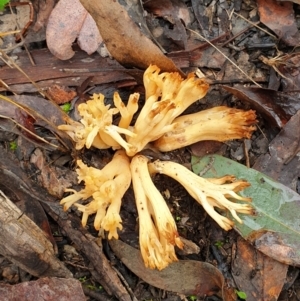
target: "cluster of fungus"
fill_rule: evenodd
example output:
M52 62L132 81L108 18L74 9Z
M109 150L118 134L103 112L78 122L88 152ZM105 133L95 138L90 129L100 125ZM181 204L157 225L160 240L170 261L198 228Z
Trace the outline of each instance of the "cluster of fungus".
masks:
M211 140L224 141L232 139L249 138L255 129L256 116L253 110L246 111L222 106L191 114L180 116L191 104L205 96L209 87L205 80L196 78L192 73L185 80L177 73L161 73L159 68L153 65L144 72L145 102L134 122L133 117L138 110L139 93L133 93L125 106L118 93L114 94L114 109L104 103L104 95L94 94L91 100L77 106L81 117L80 122L68 120L67 124L59 126L60 130L66 131L76 144L76 149L95 147L99 149L111 148L116 151L112 160L102 170L86 166L81 160L77 161L78 182L84 181L85 187L81 191L67 190L73 193L61 200L65 210L74 205L82 212L82 225L86 225L89 215L95 214L94 226L98 230L108 231L108 238L118 238L118 229L122 230L122 221L120 215L120 209L123 196L132 182L139 218L139 239L141 253L146 266L152 268L163 269L170 263L177 260L174 246L183 247L172 215L163 197L152 181L152 177L157 173L164 174L178 181L189 193L223 229L228 230L234 225L233 221L217 212L215 207L229 211L238 222L242 222L237 213L252 214L252 207L247 203L236 203L235 200L250 201L250 199L236 194L249 185L245 180L237 180L232 176L227 176L217 179L203 179L185 167L175 162L157 160L152 162L140 152L150 147L162 152L174 150L202 140ZM118 124L113 124L117 114L119 114ZM86 200L84 204L77 201Z

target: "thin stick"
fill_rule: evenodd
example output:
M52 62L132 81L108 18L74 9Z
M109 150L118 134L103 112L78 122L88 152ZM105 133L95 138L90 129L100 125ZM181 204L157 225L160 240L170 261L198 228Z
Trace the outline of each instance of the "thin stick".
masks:
M11 121L18 126L23 130L30 134L31 136L36 137L34 138L40 141L38 142L42 142L54 148L54 149L58 149L58 146L54 144L53 144L41 137L32 132L22 125L12 118L8 117L9 116L0 115L0 118L7 119ZM30 141L34 143L31 139Z
M16 42L18 42L22 39L19 37L22 36L23 37L25 36L28 29L32 23L33 21L34 15L34 11L32 3L30 1L28 2L24 2L10 3L8 4L10 8L11 13L15 16L15 21L17 25L18 26L19 26L17 22L16 17L12 10L12 7L14 7L28 5L30 10L29 13L30 14L29 18L30 18L28 22L27 22L22 30L20 30L20 36L17 36L16 37Z
M255 81L246 73L238 66L227 56L217 47L204 37L197 32L193 30L189 29L188 30L194 33L204 40L220 53L223 56L232 64L242 73L253 83L257 86L260 87L262 86L260 85Z
M45 98L46 98L45 94L44 94L39 86L22 70L22 68L17 65L5 52L0 49L0 53L2 56L4 58L9 62L20 72L29 80L41 95Z
M10 10L12 15L14 16L15 22L20 32L20 34L17 34L15 38L15 40L18 44L18 42L22 42L22 43L29 58L32 65L34 66L36 65L26 45L24 40L24 36L25 36L29 27L32 23L33 22L34 14L33 6L31 2L18 2L16 3L9 3ZM20 30L19 23L18 25L16 14L15 15L11 7L23 6L25 5L28 5L30 10L30 18L22 30Z
M0 37L4 37L9 35L16 34L22 32L20 30L16 30L14 31L4 32L0 32Z
M254 25L252 25L252 24L248 26L242 30L234 36L232 37L221 45L223 47L229 43L234 40L241 35L253 27ZM259 24L259 22L255 23L258 24Z
M244 153L246 160L246 165L249 169L250 167L250 162L249 155L247 147L246 142L247 141L243 140L243 145Z
M257 25L258 24L247 19L241 15L237 13L234 12L232 13L246 21L247 22L260 30L264 32L270 36L276 39L277 39L277 37L261 27Z
M1 78L0 81L0 85L1 85L9 91L15 95L17 95L17 93L16 93L12 90L10 88Z
M268 140L268 139L258 124L256 124L257 127L263 136L264 138Z

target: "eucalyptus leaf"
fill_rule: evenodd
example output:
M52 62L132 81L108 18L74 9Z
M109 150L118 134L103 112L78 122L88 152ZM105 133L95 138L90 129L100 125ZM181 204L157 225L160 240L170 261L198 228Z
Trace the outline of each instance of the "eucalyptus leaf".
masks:
M300 221L299 217L300 199L299 194L282 184L276 181L262 173L226 158L216 155L212 155L201 158L192 156L192 168L195 173L205 178L214 178L221 177L227 174L233 175L237 178L247 180L252 186L239 193L244 196L248 196L252 198L252 204L256 212L254 216L239 214L244 224L241 224L235 221L235 228L242 236L253 244L258 249L265 254L283 263L293 265L300 266Z
M191 260L181 260L177 262L174 262L164 269L160 271L159 270L146 268L143 260L140 251L119 240L111 239L109 243L115 254L132 272L149 284L162 289L175 292L186 295L209 296L223 290L223 300L231 300L226 295L226 289L224 286L224 279L222 273L210 263Z

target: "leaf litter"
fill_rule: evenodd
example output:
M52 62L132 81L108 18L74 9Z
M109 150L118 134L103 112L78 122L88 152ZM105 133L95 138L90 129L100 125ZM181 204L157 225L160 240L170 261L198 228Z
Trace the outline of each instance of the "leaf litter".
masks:
M292 64L296 65L298 63L294 60L298 57L295 55L288 57L284 57L276 62L276 52L272 51L263 52L264 56L267 57L270 64L270 59L275 58L276 67L280 73L271 65L270 68L273 68L277 72L277 76L281 78L283 85L280 89L286 93L274 90L269 91L266 89L255 88L256 90L249 88L249 92L244 86L243 88L236 86L226 91L234 94L236 98L231 101L231 105L241 106L241 101L243 106L254 108L260 113L262 125L262 129L264 133L270 141L275 137L279 129L274 129L273 124L282 129L279 135L273 140L274 144L270 144L271 162L267 153L265 156L261 156L260 162L256 164L256 168L270 166L269 164L277 164L276 172L273 172L272 177L283 181L286 177L281 174L286 167L285 165L289 165L291 169L292 167L289 162L296 162L298 145L297 143L299 134L298 135L297 130L293 130L297 125L297 114L296 93L297 81L295 84L297 73L297 69L292 69ZM274 230L266 229L259 231L256 229L252 235L246 235L240 230L240 234L245 235L251 243L257 246L256 248L272 257L290 264L297 265L297 258L295 250L297 245L291 233L287 233L282 237L283 230L275 233ZM206 5L200 9L200 4L197 11L195 1L190 2L198 13L197 18L202 30L205 31L204 37L214 38L221 34L226 26L226 22L230 22L230 16L222 13L229 9L225 4L220 5L219 10L214 10L214 3L206 7ZM179 223L183 228L182 229L191 235L189 229L194 229L194 235L192 239L196 242L200 242L201 238L196 233L196 229L202 233L203 237L207 237L205 233L207 231L202 231L196 223L191 211L186 211L190 213L182 219L185 222ZM283 19L287 22L286 20L291 21L292 25L287 28L293 28L293 30L288 30L284 33L274 30L277 35L288 45L292 45L297 39L297 35L293 36L295 25L295 19L292 18L288 19ZM267 271L263 271L260 275L256 274L257 282L262 281L249 289L248 295L257 296L257 293L261 298L262 296L259 292L263 289L259 285L262 283L265 285L264 289L267 290L268 284L266 279ZM140 54L128 63L124 55L120 58L114 52L113 55L122 64L129 66L141 67L143 63L144 57ZM179 202L173 197L179 193L173 190L169 201L173 209L175 214L186 214L183 210L185 206L181 200L179 208L176 204ZM281 273L278 272L278 283L276 283L276 292L274 289L272 294L263 296L267 300L274 298L278 298L278 295L282 286L284 277L280 278L279 274L283 276L286 271L283 267ZM229 49L236 51L245 51L248 45L242 41L250 41L242 34L241 40L237 36L237 46L235 43L231 43ZM222 79L226 79L226 73L218 72L217 64L214 66L210 66L210 68L215 68L214 73L210 69L206 70L206 76L216 79L215 75L218 76L217 80L222 83ZM35 119L31 122L29 121L30 117L23 114L22 118L19 117L20 124L19 126L26 126L28 122L34 126L31 131L35 131L37 127L36 120L41 119L39 115L35 116ZM290 186L295 190L296 177L297 179L296 167L293 174L290 169L286 169L287 181L283 183L288 186L290 181L294 184ZM215 106L217 103L222 104L227 97L228 99L228 93L227 95L223 93L220 97L211 101L208 98L204 103L209 106ZM290 209L283 210L282 214L286 220L286 223L290 222L291 227L295 225L295 224L289 215L289 212L294 210L292 205ZM178 159L186 163L189 156L185 152L181 153L182 152L177 153L175 152L173 156ZM249 148L250 153L246 156L250 156L249 161L253 164L255 161L257 152L259 155L259 150ZM261 38L256 34L256 30L252 30L255 28L249 26L250 31L253 35L253 40L257 42L261 42ZM244 60L249 60L249 62L258 58L259 54L249 52L253 55L249 57L241 56ZM160 49L159 55L162 59L162 68L166 70L169 63L163 57ZM187 41L183 37L184 42L181 46L191 45L190 33L189 35L187 31ZM217 230L211 230L211 234L217 242L221 239L216 237L219 235ZM225 21L219 23L217 27L213 21L213 16L218 15L219 20ZM284 148L282 148L282 144L286 146L289 142L291 146L288 153L284 153ZM215 251L214 256L218 257L218 262L222 271L226 276L226 273L222 270L221 265L222 260L218 256L218 251ZM256 264L260 263L259 262L258 258L252 258L248 257L247 260ZM233 70L231 79L233 84L235 78L237 79L242 77L236 75ZM259 141L259 136L255 135L252 145L256 145L256 141ZM239 290L243 289L242 283L246 283L247 279L242 282L238 282ZM272 9L272 13L275 18L278 17L279 12ZM289 97L286 91L290 92L291 89L295 90L294 95ZM180 32L177 33L179 38L183 34L185 34L181 26ZM236 143L232 142L227 144L234 149ZM211 261L211 258L204 258L200 256L198 259ZM228 148L226 152L227 145L225 145L223 153L228 155ZM213 225L213 223L207 219L204 219L208 225ZM235 7L238 12L241 8L237 2ZM268 7L266 3L260 4L259 8L263 7ZM287 188L280 186L284 192L290 191ZM260 16L263 23L264 21L264 16L261 12ZM12 125L7 123L6 127L12 129ZM14 122L19 119L14 115L13 116ZM125 219L124 225L126 225L126 221L130 223L130 219ZM166 29L167 37L170 36L170 32ZM202 247L208 248L209 244L207 240L207 244ZM272 97L265 98L269 92ZM231 300L228 295L224 298L227 300ZM282 155L277 155L277 151L281 151ZM94 152L91 152L89 156L87 151L88 157L85 159L90 159L90 155ZM183 199L183 194L179 195L179 199ZM267 25L272 29L274 29L270 23ZM208 66L208 63L204 63L202 67ZM200 103L195 110L202 107ZM50 127L52 129L52 133L56 133L55 129ZM170 16L175 15L174 14L171 9ZM178 26L179 23L174 22L173 25ZM224 63L221 61L219 64L223 67ZM276 102L274 105L272 98L275 98ZM207 15L201 15L204 10ZM163 21L171 22L167 18ZM286 158L282 164L282 157ZM268 264L272 267L272 260ZM259 190L264 185L262 185L257 188ZM255 11L250 12L255 16ZM46 110L41 113L46 115ZM292 57L295 57L293 62L291 61ZM133 49L128 46L128 49L134 50ZM199 53L206 50L205 49L198 52ZM149 59L152 55L147 55ZM202 211L197 206L197 210ZM240 244L237 248L242 248ZM263 259L266 264L267 259ZM263 172L268 173L267 169ZM145 63L143 68L147 67ZM177 67L173 70L179 70ZM237 63L241 64L242 60ZM293 14L293 10L289 11ZM190 61L186 60L184 63L188 62ZM251 91L250 98L249 96L250 90ZM246 99L248 103L244 103ZM15 134L13 130L11 134ZM267 193L268 197L271 193ZM132 213L134 217L134 209ZM158 41L152 43L156 44ZM269 124L268 120L272 122ZM229 281L230 277L226 279ZM273 36L269 39L272 40ZM268 40L268 37L264 38ZM194 66L191 63L190 66ZM58 113L52 113L55 115ZM45 124L41 125L45 127ZM109 156L109 153L105 154ZM203 254L204 249L201 253ZM240 47L239 49L235 47ZM291 118L294 114L295 116ZM187 201L187 203L192 204ZM129 0L127 4L128 6ZM150 45L147 41L148 45Z

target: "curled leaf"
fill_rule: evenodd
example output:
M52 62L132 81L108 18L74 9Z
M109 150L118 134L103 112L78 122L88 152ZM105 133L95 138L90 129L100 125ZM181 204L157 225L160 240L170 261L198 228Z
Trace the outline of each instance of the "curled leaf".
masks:
M94 21L78 0L60 0L53 10L49 18L46 33L46 38L48 47L52 54L62 60L70 59L75 53L72 48L72 44L78 37L78 43L81 48L89 54L90 54L96 51L102 40L96 25Z
M124 7L117 1L95 0L81 0L82 4L91 15L96 23L107 48L112 56L120 63L125 66L132 67L136 67L142 69L146 69L149 65L154 64L158 66L162 71L177 72L183 74L170 59L165 56L162 52L147 36L143 34L139 27L131 18Z

